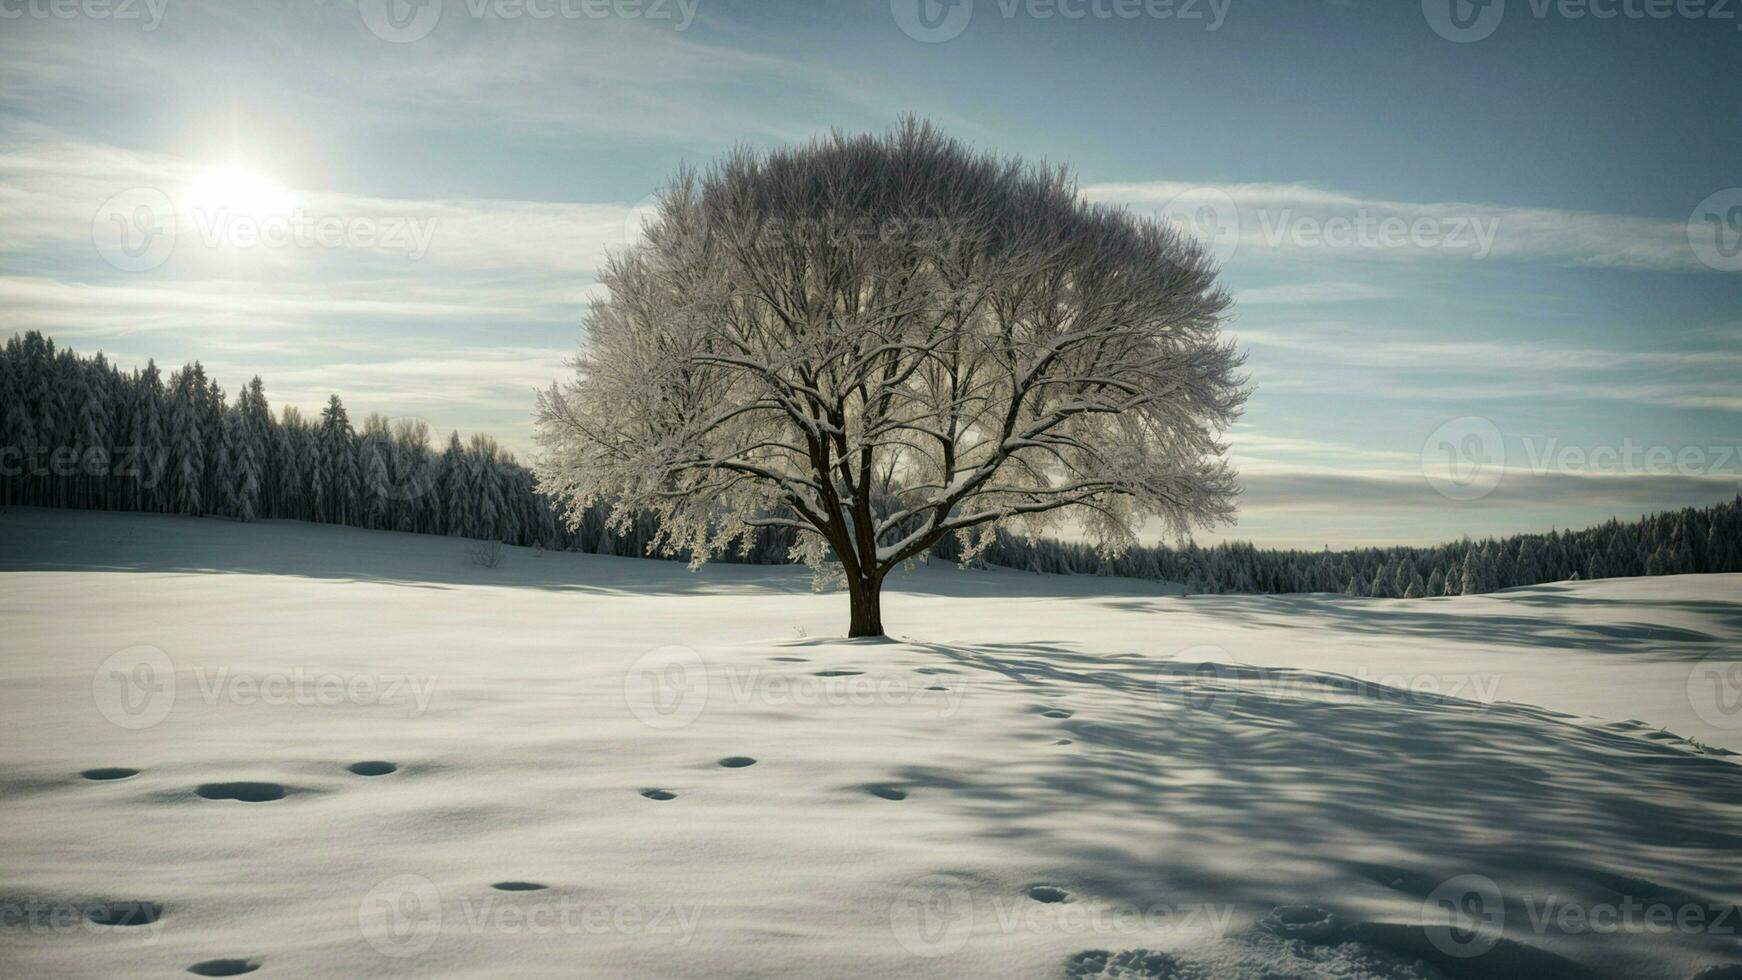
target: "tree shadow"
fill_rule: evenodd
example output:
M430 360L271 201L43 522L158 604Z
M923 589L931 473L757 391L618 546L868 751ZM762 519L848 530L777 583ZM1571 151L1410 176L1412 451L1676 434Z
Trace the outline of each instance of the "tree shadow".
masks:
M1255 595L1205 595L1183 600L1191 610L1248 629L1297 628L1315 625L1341 634L1456 641L1481 646L1505 646L1632 654L1644 660L1696 661L1708 655L1728 637L1742 631L1742 602L1703 600L1610 599L1587 595L1567 595L1558 586L1537 586L1486 595L1491 607L1477 610L1462 601L1365 599L1332 594L1267 596ZM1707 630L1646 621L1612 621L1616 610L1690 615L1711 623ZM1126 601L1120 608L1141 609L1143 604Z
M1072 709L1071 717L1040 724L1013 708L1005 763L965 772L916 765L896 773L903 784L933 789L940 802L971 821L977 836L1019 845L1047 877L1086 895L1143 908L1161 902L1229 903L1257 917L1277 905L1324 905L1351 925L1339 935L1438 964L1426 935L1440 925L1436 889L1461 875L1480 875L1496 883L1499 944L1448 976L1643 976L1673 956L1738 963L1734 929L1742 918L1742 767L1704 754L1688 743L1641 738L1623 725L1572 724L1555 711L1422 694L1316 671L1109 659L1045 643L921 647L926 663L950 663L979 698L987 686L1029 702ZM1700 909L1708 922L1723 914L1732 928L1645 934L1645 928L1606 934L1555 918L1560 909L1626 908L1627 904ZM1041 741L1057 734L1073 740L1065 747Z

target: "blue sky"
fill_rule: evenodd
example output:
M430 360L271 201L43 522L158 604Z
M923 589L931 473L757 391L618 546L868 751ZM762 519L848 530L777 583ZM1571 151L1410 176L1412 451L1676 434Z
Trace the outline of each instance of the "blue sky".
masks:
M336 390L353 412L423 417L437 430L487 431L529 455L531 391L559 375L577 344L599 257L634 236L639 205L681 162L704 162L735 145L799 141L832 128L882 129L912 111L979 145L1073 165L1086 195L1186 223L1213 240L1238 303L1229 328L1241 341L1258 391L1230 440L1247 489L1239 526L1218 534L1291 547L1410 541L1572 525L1731 496L1742 474L1742 74L1742 4L1491 0L1449 29L1445 1L913 0L807 3L694 0L457 0L435 8L387 1L0 0L0 331L35 329L127 364L201 359L230 390L258 372L274 402L312 407Z

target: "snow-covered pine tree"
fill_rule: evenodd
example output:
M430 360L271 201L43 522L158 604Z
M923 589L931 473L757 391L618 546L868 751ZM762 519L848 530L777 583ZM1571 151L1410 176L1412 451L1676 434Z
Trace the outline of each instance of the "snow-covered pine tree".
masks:
M449 442L442 458L441 488L443 503L445 534L452 536L474 536L476 524L470 504L471 466L457 431L451 433Z
M1484 552L1480 547L1472 546L1466 551L1460 580L1461 594L1466 595L1480 594L1492 591L1491 579L1491 571Z
M360 483L363 502L363 525L372 528L386 528L391 526L392 484L391 463L392 447L386 421L377 413L371 413L365 420L363 430L358 441L358 455L360 463Z
M130 449L135 455L134 473L131 478L133 509L155 511L167 509L163 494L163 481L169 478L170 449L166 436L164 391L160 372L154 360L150 360L138 377L135 386Z
M170 435L172 466L172 497L174 510L183 515L203 515L207 499L204 494L206 478L206 439L200 428L203 388L197 388L193 366L189 365L173 374L170 385Z
M324 480L325 500L324 519L333 523L346 524L356 520L359 514L360 486L353 431L341 399L334 393L322 411L318 437L320 464Z
M225 436L224 441L230 459L225 483L226 493L225 509L229 516L241 521L252 521L256 519L260 492L260 471L246 409L246 398L244 393L238 395L238 404L224 415Z

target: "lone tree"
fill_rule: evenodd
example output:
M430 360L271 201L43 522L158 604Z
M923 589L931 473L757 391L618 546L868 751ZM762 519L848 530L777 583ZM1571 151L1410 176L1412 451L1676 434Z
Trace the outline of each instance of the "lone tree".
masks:
M950 534L959 535L968 561L1004 526L1033 537L1068 520L1109 556L1124 550L1151 518L1175 535L1231 519L1237 488L1220 437L1247 397L1240 356L1218 330L1230 302L1203 247L1177 228L1082 200L1068 171L975 152L928 124L910 120L888 135L832 136L801 147L765 152L739 150L700 173L684 170L662 194L639 242L610 257L600 277L610 297L592 306L574 379L538 398L539 482L576 524L595 502L608 502L613 523L625 531L640 512L658 516L655 550L690 553L692 565L750 541L757 527L796 531L793 557L816 569L819 582L844 579L851 603L850 637L881 636L880 589L887 573Z

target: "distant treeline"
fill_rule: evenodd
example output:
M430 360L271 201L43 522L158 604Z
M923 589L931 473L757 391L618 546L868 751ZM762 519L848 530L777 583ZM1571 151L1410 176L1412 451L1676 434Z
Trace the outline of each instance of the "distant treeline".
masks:
M257 376L230 399L197 361L163 377L155 363L124 373L98 355L82 357L34 331L10 339L0 353L0 504L300 520L473 538L561 550L643 557L656 525L645 517L627 534L610 532L601 507L571 530L536 487L533 474L487 436L450 434L444 448L432 447L427 425L415 419L386 420L373 413L356 428L336 394L314 419L289 406L272 413ZM1742 570L1742 497L1713 507L1688 509L1590 528L1439 545L1332 551L1262 550L1246 543L1135 548L1108 560L1086 545L1047 539L1031 542L1003 534L976 562L1038 572L1099 574L1182 582L1193 592L1337 592L1381 598L1468 594L1557 580ZM721 560L769 564L786 562L792 532L777 528L757 535L745 550ZM945 538L932 553L950 561L960 555L958 542Z
M1463 540L1425 547L1404 546L1338 551L1260 549L1242 541L1207 547L1139 547L1106 561L1085 544L1046 540L1031 543L1003 536L981 556L989 564L1050 573L1096 573L1179 582L1196 593L1287 593L1330 592L1381 598L1404 598L1485 593L1511 587L1566 580L1710 572L1742 572L1742 496L1714 506L1666 512L1624 522L1615 519L1585 530L1514 535L1503 539ZM940 557L954 557L953 541L935 548Z

